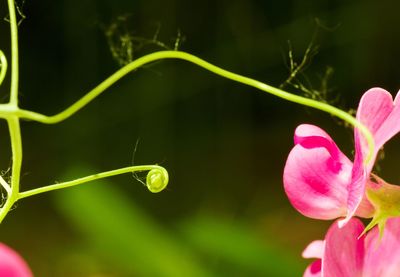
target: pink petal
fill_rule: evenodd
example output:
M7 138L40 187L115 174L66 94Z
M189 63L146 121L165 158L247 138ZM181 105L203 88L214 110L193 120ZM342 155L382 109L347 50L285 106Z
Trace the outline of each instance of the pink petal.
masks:
M321 259L323 257L324 245L324 241L322 240L315 240L308 245L303 252L302 255L303 258L317 258Z
M376 143L376 152L391 138L400 131L400 94L398 93L394 101L392 99L392 95L385 90L379 88L375 88L365 92L365 103L361 109L358 119L366 125L374 135ZM376 106L374 110L370 112L371 106Z
M326 277L340 277L361 276L363 266L364 250L364 236L358 239L364 228L364 227L360 220L353 218L343 228L339 228L338 224L334 223L330 228L325 238L325 247L324 256L322 262L322 274Z
M361 202L364 195L366 183L369 177L371 171L378 151L388 139L400 131L400 104L398 106L399 98L397 96L394 104L390 93L380 88L373 88L364 93L360 101L357 113L357 119L363 123L371 132L375 140L375 151L368 167L364 166L363 162L368 154L368 147L366 141L358 130L355 130L355 156L351 184L348 189L348 197L347 204L348 212L345 219L338 223L342 226L354 215Z
M364 270L364 276L369 277L373 277L377 276L384 277L388 277L399 276L400 268L400 218L392 218L387 221L381 241L379 241L379 232L378 228L374 228L368 233L365 241L366 247L366 252Z
M24 260L19 256L19 254L7 246L0 243L0 277L32 277L32 274L28 266Z
M389 116L393 110L394 106L391 94L385 90L380 88L373 88L365 92L360 101L359 106L357 112L357 119L365 125L370 131L373 135L375 139L376 145L375 154L378 152L379 148L383 145L382 141L377 141L377 135L385 122L391 123L392 122L391 126L393 127L393 123L391 117ZM355 144L361 144L361 151L357 154L363 157L367 156L368 150L366 140L358 138L360 135L358 131L356 131ZM397 130L386 130L393 135L399 131Z
M324 147L330 154L334 159L339 159L340 156L343 155L330 136L323 130L317 126L309 124L301 124L296 128L294 138L294 143L302 145L305 148L310 149Z
M324 250L324 243L326 243L322 240L315 240L309 244L303 252L302 255L303 258L315 258L319 259L315 261L308 266L305 271L303 275L303 277L318 277L322 276L321 271L321 260L323 256Z
M321 269L321 265L322 263L320 259L318 259L309 265L306 269L303 275L303 277L321 277L322 275Z
M295 132L295 143L297 143L290 153L285 166L283 179L285 190L292 205L302 214L309 217L319 219L332 219L346 215L347 187L350 182L352 164L344 154L339 149L331 138L321 129L316 126L303 124L299 126Z
M365 167L362 165L362 161L355 160L354 164L353 169L352 179L348 187L347 209L347 213L345 218L339 221L339 227L342 227L355 215L361 204L364 196L366 184L369 178L366 171Z

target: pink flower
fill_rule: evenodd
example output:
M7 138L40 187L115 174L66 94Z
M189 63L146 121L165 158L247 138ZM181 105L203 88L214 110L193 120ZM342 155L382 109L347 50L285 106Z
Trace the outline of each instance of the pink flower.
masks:
M27 264L19 254L12 249L5 245L0 243L0 277L31 277L33 276Z
M374 228L369 232L359 238L363 231L364 227L362 223L359 219L353 218L343 228L339 228L337 224L333 224L328 231L324 241L314 241L303 251L303 258L318 258L306 270L303 277L316 277L320 276L327 277L351 277L355 276L372 277L390 277L399 276L400 272L400 218L392 218L387 221L386 227L382 238L380 240L378 228Z
M355 141L355 153L354 162L350 161L341 151L329 135L317 126L304 124L297 127L294 138L295 145L289 155L285 166L283 179L285 190L292 205L302 214L309 217L319 219L333 219L341 217L346 217L338 222L341 227L348 222L352 216L368 217L377 216L377 210L381 211L381 203L372 202L366 198L366 187L379 191L384 182L373 183L370 179L370 174L378 151L390 138L400 131L400 92L393 102L391 93L379 88L374 88L367 91L361 98L357 113L357 119L363 123L370 131L374 137L375 147L371 162L366 166L363 162L368 154L368 146L363 136L356 129L354 133ZM381 212L379 216L383 218Z

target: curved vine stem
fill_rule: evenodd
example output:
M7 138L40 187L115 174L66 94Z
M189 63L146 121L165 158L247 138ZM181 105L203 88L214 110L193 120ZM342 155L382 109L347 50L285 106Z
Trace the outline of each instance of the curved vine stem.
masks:
M369 153L364 163L369 163L374 152L374 140L372 135L368 129L360 122L355 118L346 112L328 104L304 97L298 95L292 94L278 88L273 87L257 80L234 73L221 68L195 56L185 52L179 51L161 51L149 54L138 59L123 67L105 80L72 105L63 111L53 116L47 116L35 112L24 110L19 111L19 117L47 124L53 124L65 120L81 109L117 81L132 71L146 64L163 59L179 59L187 61L197 65L211 72L231 80L251 86L263 91L292 102L318 109L338 117L359 129L366 139L369 147Z
M134 173L138 172L149 171L147 179L146 185L150 191L154 192L158 192L162 190L167 186L169 178L166 170L162 167L155 165L142 165L140 166L132 166L104 172L87 176L70 181L64 182L42 187L19 193L18 196L18 200L24 198L28 197L42 193L74 186L100 179L118 175L126 173Z

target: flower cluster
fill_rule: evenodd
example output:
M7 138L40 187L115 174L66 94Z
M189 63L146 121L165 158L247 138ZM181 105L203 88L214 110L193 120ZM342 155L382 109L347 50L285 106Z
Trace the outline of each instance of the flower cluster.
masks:
M330 136L317 126L304 124L297 127L294 138L295 145L288 156L284 171L284 188L291 203L303 215L313 218L326 220L340 218L330 229L324 241L318 241L311 244L302 256L319 258L306 271L305 276L361 276L389 276L394 265L385 263L385 268L384 274L374 274L384 269L377 266L368 265L368 261L377 255L383 258L392 247L400 248L400 242L393 238L400 237L399 219L387 219L393 217L400 216L400 187L388 184L382 179L371 172L379 150L386 142L400 131L400 94L393 100L390 93L380 88L374 88L367 91L361 98L357 112L357 119L369 129L373 136L376 148L373 153L369 153L367 142L364 136L356 128L354 132L355 147L354 160L352 161L343 154ZM388 226L383 238L382 243L376 251L371 245L376 239L378 231L375 227L365 238L364 233L377 225L382 236L386 221ZM372 219L369 225L365 228L355 216ZM365 163L368 154L372 154L369 162ZM387 261L395 262L395 258Z

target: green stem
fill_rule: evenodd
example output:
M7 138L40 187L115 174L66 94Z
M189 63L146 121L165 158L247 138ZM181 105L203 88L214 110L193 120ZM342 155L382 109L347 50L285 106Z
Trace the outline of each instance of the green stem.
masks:
M22 146L20 126L19 118L15 116L7 119L8 124L10 133L12 154L12 159L11 182L11 191L8 195L6 202L0 210L0 224L4 218L12 207L14 203L18 200L19 192L20 176L22 160Z
M18 28L15 10L14 0L8 0L9 13L10 21L11 45L11 76L10 99L10 104L17 106L18 104L18 93L19 71L19 63L18 61L19 57L18 50Z
M19 193L18 198L19 199L28 197L42 193L55 190L62 189L78 185L92 181L104 178L122 174L127 173L150 171L149 174L155 176L160 177L162 181L161 188L159 183L155 184L148 182L147 183L149 190L155 192L159 189L162 190L167 185L168 181L168 175L166 170L162 167L155 165L143 165L139 166L132 166L118 169L95 174L80 178L70 181L59 183L38 188Z
M359 129L366 139L369 147L369 153L364 162L367 164L371 159L374 152L374 140L372 135L368 129L360 122L355 118L346 112L328 104L294 94L289 93L256 80L228 71L188 53L179 51L161 51L149 54L138 59L123 67L101 83L72 105L63 111L53 116L48 116L25 110L19 110L20 117L48 124L53 124L65 120L81 109L95 98L120 79L130 72L148 63L163 59L179 59L188 61L216 74L231 80L251 86L289 101L321 110L330 114L334 115Z
M11 183L11 190L8 194L6 201L0 211L0 224L13 205L18 200L20 177L22 158L22 146L20 124L18 114L11 112L4 117L7 121L9 128L11 142L12 158ZM18 80L19 76L18 61L18 30L15 9L14 0L8 0L10 23L11 45L11 75L10 98L10 102L2 107L18 110ZM0 55L1 56L2 67L4 63L6 70L7 64L4 55ZM1 82L4 78L1 72L0 78Z

